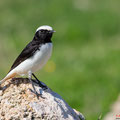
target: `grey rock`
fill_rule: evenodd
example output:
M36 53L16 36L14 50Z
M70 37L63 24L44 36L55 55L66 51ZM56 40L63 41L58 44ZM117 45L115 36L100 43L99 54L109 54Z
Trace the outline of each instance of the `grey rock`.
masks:
M79 112L73 109L63 100L61 96L54 92L49 88L45 90L42 89L39 85L35 83L35 87L40 96L38 100L36 96L33 92L32 93L30 89L33 89L27 78L14 78L16 79L12 79L10 82L6 81L2 87L1 85L0 96L0 120L43 120L41 119L46 120L85 120L84 116Z

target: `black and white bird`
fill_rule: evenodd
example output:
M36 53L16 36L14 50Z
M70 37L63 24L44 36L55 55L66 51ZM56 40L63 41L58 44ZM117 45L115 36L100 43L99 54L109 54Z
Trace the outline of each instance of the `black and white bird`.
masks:
M52 27L45 25L43 26L41 26L37 29L33 39L23 50L17 58L13 64L9 72L4 79L0 81L0 85L6 81L7 80L13 78L17 76L21 76L28 75L29 80L32 81L32 75L37 81L42 86L40 87L45 87L44 85L40 83L40 82L34 74L34 72L35 72L41 69L46 63L50 57L51 56L53 44L52 43L51 38L54 32L55 32ZM34 86L33 87L34 89Z

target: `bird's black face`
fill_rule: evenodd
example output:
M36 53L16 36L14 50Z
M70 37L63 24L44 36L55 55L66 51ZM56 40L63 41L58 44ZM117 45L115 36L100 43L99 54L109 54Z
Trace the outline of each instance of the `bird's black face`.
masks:
M51 37L52 37L54 31L53 30L49 30L41 29L40 30L36 32L35 36L39 39L45 41L43 42L47 42L51 41Z

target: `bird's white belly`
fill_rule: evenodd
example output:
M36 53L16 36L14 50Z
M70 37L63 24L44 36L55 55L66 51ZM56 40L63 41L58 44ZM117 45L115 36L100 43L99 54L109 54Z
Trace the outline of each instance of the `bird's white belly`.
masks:
M37 71L43 67L46 63L50 57L52 52L52 43L47 43L45 44L40 47L40 50L37 50L33 57L30 58L26 60L19 65L17 65L19 66L15 68L17 73L17 74L21 75L28 74L28 71L34 72Z

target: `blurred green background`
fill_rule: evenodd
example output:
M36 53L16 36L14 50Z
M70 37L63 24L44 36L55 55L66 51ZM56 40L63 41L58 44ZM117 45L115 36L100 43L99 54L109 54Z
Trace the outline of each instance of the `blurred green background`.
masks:
M42 25L49 25L53 27L57 31L52 38L53 40L54 47L52 56L50 60L44 68L44 69L36 73L39 79L44 82L52 89L59 94L68 102L70 106L78 110L83 113L88 120L97 120L100 114L105 115L110 109L110 105L116 100L120 90L120 73L119 75L120 67L120 6L120 0L58 0L31 0L27 1L19 0L1 0L0 3L0 78L2 79L6 75L15 59L21 51L32 39L37 28Z

